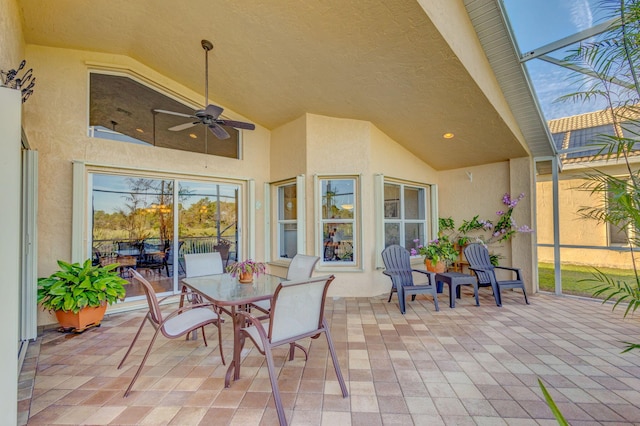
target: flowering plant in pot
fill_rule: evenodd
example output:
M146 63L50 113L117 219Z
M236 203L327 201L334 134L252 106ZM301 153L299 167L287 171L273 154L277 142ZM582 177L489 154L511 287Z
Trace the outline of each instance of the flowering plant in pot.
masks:
M247 260L234 263L226 267L227 272L234 276L239 276L239 281L244 283L253 281L253 275L259 275L262 273L266 273L266 264L262 262L257 262L248 258Z
M432 270L436 272L443 272L450 265L458 259L459 253L454 244L450 241L448 237L444 235L440 235L439 237L431 241L426 245L418 245L417 249L413 248L411 250L411 255L422 255L428 270ZM420 240L414 240L417 244Z
M123 299L126 292L124 286L129 282L119 276L116 270L119 266L116 262L105 266L93 265L91 259L87 259L84 263L68 263L61 260L57 262L60 269L47 277L38 279L37 301L45 309L55 312L58 321L64 330L82 331L90 326L96 326L100 324L107 306Z

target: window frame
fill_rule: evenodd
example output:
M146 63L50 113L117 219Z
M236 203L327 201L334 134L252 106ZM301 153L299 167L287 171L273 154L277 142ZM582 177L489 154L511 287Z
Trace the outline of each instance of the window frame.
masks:
M251 253L255 252L255 223L251 223L251 216L255 214L255 208L247 210L246 206L255 206L255 194L251 194L253 181L237 179L215 175L191 174L168 171L156 171L145 168L141 168L121 166L117 167L100 163L87 163L80 161L73 161L73 181L72 222L74 226L72 230L72 262L80 262L92 257L92 245L93 217L91 209L93 185L92 181L95 174L126 176L170 180L177 182L184 181L209 183L236 186L238 191L237 206L237 231L238 235L237 242L238 258L251 257ZM179 293L180 289L179 274L173 274L173 287L170 291L157 294L161 296ZM173 225L174 235L179 235L177 214L174 214ZM144 296L127 297L126 302L132 302L144 299ZM177 185L174 185L174 202L177 206ZM174 254L174 265L178 265L177 260L177 250L173 250ZM245 225L249 231L245 233Z
M417 237L421 244L425 244L430 238L429 219L429 200L430 186L420 185L414 183L385 180L383 183L383 194L387 185L399 186L400 199L396 201L398 202L399 217L395 218L387 218L386 211L388 200L384 199L383 214L383 246L387 247L386 232L386 224L398 224L399 230L399 234L398 239L399 243L406 243L407 239L406 234L406 224L422 224L423 235ZM405 217L406 211L406 201L405 197L407 188L417 190L421 199L418 200L419 206L422 210L424 217L423 219L408 219ZM408 249L413 247L404 247Z
M314 176L314 185L315 219L316 224L315 231L315 255L321 258L316 269L325 271L334 270L343 270L362 271L362 242L361 238L362 216L361 198L362 190L362 176L358 174L323 174ZM323 218L323 195L322 186L323 182L329 180L353 180L353 213L352 218L348 219L342 218ZM352 224L352 237L351 244L352 260L348 261L331 262L325 261L325 250L324 225L328 223L345 224Z
M274 260L289 260L293 257L283 256L284 247L281 238L284 232L283 228L294 223L296 226L296 254L298 253L300 248L297 243L297 236L299 232L298 226L299 220L299 213L297 209L297 194L296 199L295 217L292 219L285 219L282 209L285 208L284 201L281 197L284 193L284 188L289 187L294 187L296 194L298 193L297 182L294 180L289 180L274 185L274 190L276 203L274 215L275 217L275 245L276 255L274 256Z

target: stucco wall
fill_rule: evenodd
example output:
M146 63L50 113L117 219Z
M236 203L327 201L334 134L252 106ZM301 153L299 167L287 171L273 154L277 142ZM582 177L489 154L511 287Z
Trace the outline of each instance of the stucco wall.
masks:
M559 192L559 216L560 244L601 247L601 249L573 248L561 248L560 257L562 263L595 266L600 267L631 268L632 263L631 255L626 251L609 250L605 248L608 244L607 226L594 220L582 218L577 211L581 208L586 206L593 207L602 204L602 194L593 194L580 188L586 181L577 174L568 174L560 179L558 184ZM536 204L537 214L538 242L542 244L553 244L553 215L552 182L544 177L537 182L537 200ZM554 263L553 247L539 247L538 252L539 262Z
M515 197L524 192L525 197L514 210L513 216L519 226L524 225L534 228L532 203L533 199L533 179L530 158L523 158L503 162L441 172L439 178L439 205L440 217L453 217L457 226L461 225L463 220L472 219L476 214L481 219L493 220L494 224L498 217L495 212L506 209L501 200L506 192ZM537 273L535 269L535 257L533 253L533 242L535 237L531 234L519 233L512 242L497 243L490 246L490 251L501 256L500 263L507 266L521 267L528 292L537 291ZM502 278L508 277L503 273Z

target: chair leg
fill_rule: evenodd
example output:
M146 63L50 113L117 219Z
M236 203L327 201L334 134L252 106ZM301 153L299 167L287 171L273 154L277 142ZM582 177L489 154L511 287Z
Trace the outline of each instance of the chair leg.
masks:
M284 410L282 403L278 385L277 380L271 349L267 342L263 342L265 355L272 391L280 426L286 426L287 422Z
M337 378L339 382L341 389L343 397L348 397L348 392L346 386L340 367L333 343L330 333L329 327L326 319L323 319L323 324L324 330L332 360Z
M308 359L308 353L306 349L302 346L294 342L293 341L290 345L289 357L289 361L293 361L295 354L295 348L297 347L304 353L306 362Z
M492 287L496 304L499 308L500 307L502 306L501 299L501 294L499 289L499 285L496 283L491 283Z
M388 303L391 301L393 293L394 293L394 289L393 286L389 294Z
M526 291L524 287L524 285L522 288L526 304L530 304L527 297Z
M140 374L144 366L152 348L160 330L159 328L155 333L143 358L140 365L128 387L125 392L124 397L128 396L133 386Z
M437 296L437 291L436 286L433 286L432 293L434 301L436 313L437 312L439 311L439 306Z
M399 307L402 314L404 315L406 311L406 302L405 297L404 290L402 286L398 286L397 290Z
M205 347L209 347L208 346L205 333L204 326L201 327L201 328L203 336L203 339Z
M130 353L140 334L144 325L148 318L148 314L143 320L137 332L128 349L120 363L116 369L120 369L124 363Z

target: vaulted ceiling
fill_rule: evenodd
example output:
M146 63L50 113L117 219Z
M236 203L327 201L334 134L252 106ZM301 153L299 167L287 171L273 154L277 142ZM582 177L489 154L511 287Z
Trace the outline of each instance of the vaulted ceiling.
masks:
M197 92L204 93L202 38L211 40L215 46L209 57L209 96L211 100L271 130L306 113L370 121L385 133L438 170L490 163L528 155L525 149L473 79L417 1L409 0L325 0L321 1L199 0L180 2L173 0L60 0L54 1L24 0L20 2L25 42L31 44L127 55ZM454 139L446 140L441 136L448 131L456 134Z

